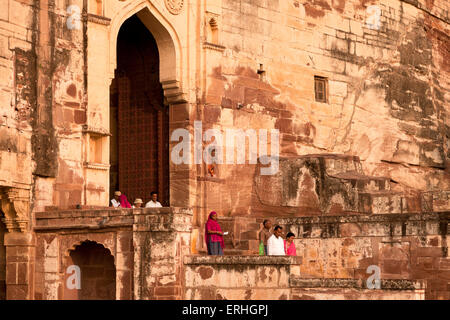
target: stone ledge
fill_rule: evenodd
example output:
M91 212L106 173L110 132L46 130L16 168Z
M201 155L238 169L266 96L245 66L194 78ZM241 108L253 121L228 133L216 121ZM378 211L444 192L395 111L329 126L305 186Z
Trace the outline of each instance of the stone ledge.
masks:
M435 221L450 220L450 211L443 212L439 212L415 214L397 214L357 215L335 216L321 216L309 217L277 218L277 224L290 225L316 224L337 223L344 223L361 222L365 223L378 222L385 222L389 223L394 222L423 221Z
M57 230L74 229L80 229L95 230L111 228L120 228L124 227L131 228L133 224L132 220L131 222L125 223L127 222L121 223L116 223L94 224L72 224L68 223L67 225L47 226L36 226L32 229L36 232L43 231Z
M345 288L368 289L365 280L361 279L348 279L332 278L322 279L306 278L302 278L291 276L289 281L291 288ZM381 279L380 290L414 290L425 289L426 285L424 281L418 280L392 279Z
M107 17L102 16L90 13L83 15L86 20L87 18L87 21L102 25L109 26L111 22L111 19Z
M139 215L167 213L172 213L176 215L184 214L185 215L192 215L192 208L176 207L146 208L130 208L122 209L124 208L101 207L97 207L82 206L78 210L74 205L68 208L60 209L56 207L47 207L45 212L36 212L36 219L50 219L65 218L68 216L74 217L87 216L118 216Z
M203 48L206 49L214 50L216 51L223 52L226 48L225 46L213 43L208 42L204 42L203 44Z
M294 265L301 264L302 258L297 256L296 257L292 256L241 256L235 255L237 256L184 256L184 264L187 265Z

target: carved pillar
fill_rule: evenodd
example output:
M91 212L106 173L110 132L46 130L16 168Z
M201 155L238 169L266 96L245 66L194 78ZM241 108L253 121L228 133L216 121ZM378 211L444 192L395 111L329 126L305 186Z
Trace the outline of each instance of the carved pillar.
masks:
M6 248L6 299L33 299L33 282L35 249L35 239L33 234L28 230L29 226L30 200L30 190L14 188L4 188L0 193L1 210L4 214L3 221L8 231L5 235L4 244Z

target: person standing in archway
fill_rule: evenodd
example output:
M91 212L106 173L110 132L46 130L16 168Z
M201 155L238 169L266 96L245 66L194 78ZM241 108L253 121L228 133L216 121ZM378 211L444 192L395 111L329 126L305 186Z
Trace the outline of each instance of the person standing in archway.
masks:
M217 213L213 210L209 215L208 219L205 225L205 239L208 251L208 255L223 255L224 242L223 237L224 233L223 233L219 224L217 221Z

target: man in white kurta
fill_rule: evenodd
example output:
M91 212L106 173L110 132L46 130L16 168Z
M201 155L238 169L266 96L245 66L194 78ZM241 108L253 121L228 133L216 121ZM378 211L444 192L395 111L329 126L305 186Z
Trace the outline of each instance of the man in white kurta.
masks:
M162 207L161 203L157 201L158 194L154 191L152 192L151 193L151 199L150 201L146 203L145 208L160 207Z
M270 236L267 242L267 247L268 255L280 255L284 256L285 255L284 244L284 240L282 236L282 227L277 225L274 229L274 235Z

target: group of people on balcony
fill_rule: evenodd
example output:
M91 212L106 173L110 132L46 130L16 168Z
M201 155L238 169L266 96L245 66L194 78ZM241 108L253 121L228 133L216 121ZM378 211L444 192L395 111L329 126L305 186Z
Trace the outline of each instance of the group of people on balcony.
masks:
M295 235L291 232L287 232L286 239L283 239L283 229L280 225L275 226L272 233L272 222L269 220L264 220L262 229L259 234L260 250L259 255L270 255L283 256L285 255L296 256L296 248L294 242ZM207 222L205 224L205 243L206 241L208 255L223 255L224 243L224 236L228 232L223 232L217 220L217 213L213 210L209 215Z
M119 191L115 191L114 196L114 197L111 201L111 205L116 208L141 208L144 201L140 198L136 198L133 205L130 204L126 196ZM145 204L145 208L160 207L162 207L161 203L158 200L158 194L156 191L152 191L151 194L151 200L149 201Z

